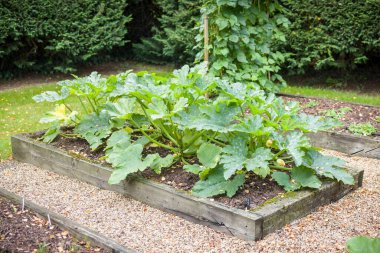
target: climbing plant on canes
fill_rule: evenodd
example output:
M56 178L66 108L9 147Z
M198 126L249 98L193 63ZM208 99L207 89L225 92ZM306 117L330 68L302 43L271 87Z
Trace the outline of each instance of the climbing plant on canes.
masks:
M278 72L280 69L279 65L285 60L285 54L272 50L272 45L275 40L285 41L285 37L281 29L287 27L289 22L281 13L281 7L277 1L263 0L211 0L206 1L202 9L202 14L208 16L208 25L210 43L208 47L210 57L209 71L213 74L220 77L226 78L233 82L248 82L257 84L267 91L275 91L286 84ZM199 28L199 33L197 37L197 46L199 49L203 48L204 25L202 23ZM203 59L204 52L201 50L197 56L199 60Z

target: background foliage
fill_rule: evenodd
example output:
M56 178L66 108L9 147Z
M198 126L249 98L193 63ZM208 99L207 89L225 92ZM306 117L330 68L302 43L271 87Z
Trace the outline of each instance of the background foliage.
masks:
M20 70L56 71L67 72L73 71L76 64L88 61L99 55L104 55L116 46L122 46L126 43L125 36L127 32L126 25L131 19L129 15L124 15L124 10L127 4L125 0L112 0L108 1L96 0L75 1L51 0L9 0L11 1L0 1L0 69L2 77L6 77L11 73Z
M278 84L285 84L282 78L278 73L280 69L279 65L284 61L284 54L278 51L274 51L272 44L277 41L285 41L285 37L280 28L286 28L288 25L288 21L281 13L281 7L277 1L258 0L212 1L207 1L201 13L208 16L209 22L209 34L210 42L209 46L210 56L209 60L210 64L210 72L217 76L221 76L227 78L233 82L252 82L268 90L276 90ZM197 37L198 47L200 51L199 60L203 59L203 40L204 26L200 25L200 32Z
M78 64L107 59L107 57L127 57L154 63L173 62L177 65L194 62L196 53L194 37L199 33L194 27L198 26L201 19L200 7L207 1L201 0L185 0L181 1L167 0L96 0L70 1L56 0L10 0L0 2L0 78L8 77L22 70L49 72L55 71L72 72ZM300 73L310 69L318 70L335 68L347 71L366 61L370 65L379 59L380 29L380 2L375 0L362 1L356 0L310 1L278 0L285 9L284 16L291 21L290 30L284 30L287 42L276 43L274 50L291 53L282 69ZM221 1L212 1L217 4L257 3L257 1Z
M278 48L291 54L287 62L286 68L300 72L310 68L318 70L330 67L348 70L356 67L356 65L364 63L370 58L379 57L380 49L380 2L375 0L362 1L358 0L338 0L302 1L282 0L281 2L287 11L286 16L291 22L290 29L286 32L287 42L280 44Z
M195 58L196 50L194 50L196 31L194 27L200 19L200 10L203 0L184 0L180 1L166 0L157 0L156 3L162 13L158 18L158 24L152 28L153 35L149 38L142 38L141 43L134 44L134 54L137 59L147 61L153 63L173 62L178 65L184 63L192 63Z

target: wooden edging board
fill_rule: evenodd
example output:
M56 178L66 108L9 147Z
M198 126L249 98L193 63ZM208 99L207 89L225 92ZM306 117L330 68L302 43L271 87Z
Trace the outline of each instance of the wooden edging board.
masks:
M321 148L330 149L345 153L349 155L353 155L367 157L371 158L380 159L380 138L375 137L357 136L348 134L329 131L322 131L320 132L307 134L310 138L313 145ZM322 98L307 96L288 94L281 93L277 93L278 96L299 98L320 99L325 99ZM379 106L355 103L351 102L344 101L342 102L373 108L380 108Z
M341 152L351 155L361 156L371 158L380 159L380 141L369 137L360 136L362 137L351 135L327 131L322 131L315 133L309 133L306 135L310 138L312 145L322 148L335 150Z
M30 210L47 219L50 218L52 224L55 224L62 229L67 230L75 237L79 239L83 239L90 242L94 245L111 251L115 253L133 253L137 251L129 249L122 246L116 242L92 230L85 227L80 224L68 219L61 215L51 211L30 201L26 200L19 196L5 189L0 187L0 197L3 197L11 201L16 204L22 205L22 202L26 208Z
M86 182L101 188L117 192L167 212L173 213L189 220L206 225L222 232L247 240L258 240L296 219L303 217L319 207L339 199L362 184L363 170L350 169L355 179L355 186L349 186L334 182L325 182L320 190L304 190L285 195L269 201L265 205L249 210L233 208L210 199L193 197L189 192L178 190L170 186L139 177L130 177L117 185L109 185L107 181L112 172L111 168L74 157L59 149L47 144L29 138L24 135L17 135L12 137L13 158L18 161L32 164L41 168L45 169Z

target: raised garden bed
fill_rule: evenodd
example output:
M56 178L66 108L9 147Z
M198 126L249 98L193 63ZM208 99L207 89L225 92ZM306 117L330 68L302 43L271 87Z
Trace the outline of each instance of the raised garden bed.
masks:
M12 253L14 249L18 251L25 247L30 250L34 247L31 244L32 238L26 238L32 236L36 239L42 240L37 246L40 250L44 249L50 252L62 250L68 250L78 252L100 252L131 253L136 251L126 248L114 241L98 233L47 209L36 204L2 188L0 188L0 196L8 201L12 202L17 205L19 212L14 215L10 214L14 220L3 221L2 229L18 229L16 233L12 231L8 231L13 233L13 240L17 240L18 243L13 245L11 241L7 241L5 236L4 248L1 245L1 237L0 240L0 250L5 249ZM43 218L36 221L41 223L39 227L32 223L32 218L39 216ZM43 225L50 220L53 226ZM23 205L26 212L22 212ZM10 210L10 207L4 207ZM12 207L12 211L16 210ZM6 235L7 231L3 231ZM22 222L21 227L19 222ZM69 249L63 247L70 247Z
M331 115L338 118L343 124L343 126L332 131L323 131L315 133L310 133L309 136L313 145L323 148L327 148L346 153L350 155L354 155L380 159L380 121L375 117L380 117L380 107L332 100L319 98L285 94L278 94L286 101L295 101L299 102L303 109L301 111L307 114L325 116L323 115ZM364 123L369 123L377 130L368 136L364 136L352 133L349 129L350 125L355 124L362 124Z
M223 232L249 240L257 240L290 222L306 215L318 207L339 199L352 190L361 186L363 171L350 169L355 179L355 185L351 186L333 182L324 182L320 190L306 190L282 194L276 196L255 207L243 209L229 206L222 201L218 202L213 199L203 199L192 196L188 191L177 189L172 186L138 176L132 176L118 184L110 185L107 182L112 171L109 167L81 157L75 156L57 148L34 140L23 135L12 136L13 158L19 161L33 164L42 168L92 184L104 189L115 191L165 211L173 213L193 221L204 224Z

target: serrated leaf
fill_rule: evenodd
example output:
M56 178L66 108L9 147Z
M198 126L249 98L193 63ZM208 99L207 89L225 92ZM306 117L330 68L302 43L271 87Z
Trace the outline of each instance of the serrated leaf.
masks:
M310 148L311 146L309 142L309 139L300 132L292 132L286 136L287 144L286 148L288 152L293 158L296 166L300 166L301 165L303 161L303 157L305 154L304 149L306 148Z
M244 175L238 175L234 176L232 180L226 180L224 177L223 168L220 166L211 171L206 180L202 181L198 181L192 188L192 192L194 196L205 198L224 194L226 193L228 197L233 197L239 188L239 187L243 185L245 180Z
M380 237L376 238L371 238L363 236L358 236L356 237L351 238L346 242L347 248L349 253L379 253L380 251Z
M270 149L261 147L257 149L256 149L251 158L246 161L246 166L247 170L252 171L256 174L264 178L270 173L269 165L269 161L273 158L273 155Z
M224 175L225 179L229 179L232 175L234 175L237 170L241 170L244 166L244 162L245 163L248 150L246 143L246 138L243 137L245 136L236 136L233 140L232 138L231 144L224 147L223 149L223 153L221 157L220 163L223 164L224 170Z
M188 99L183 97L180 97L175 104L173 108L172 113L176 113L182 110L188 106Z
M208 168L214 168L218 163L220 159L220 154L222 150L222 148L210 143L203 143L200 147L197 152L197 156L202 165Z
M311 168L303 167L295 167L297 168L293 168L291 172L291 177L303 187L316 188L316 189L320 188L320 187L322 183L315 174L315 173Z
M170 154L165 157L161 158L158 154L154 154L154 159L150 165L150 168L158 174L160 174L162 168L166 168L171 166L174 160L174 159L173 155Z
M271 127L264 127L262 117L259 115L250 115L246 117L239 123L234 125L232 128L235 131L244 133L248 133L255 136L269 135L273 130L273 128Z
M51 143L60 133L60 127L57 123L56 125L51 126L40 139L41 140L46 143Z
M191 106L188 111L182 111L178 113L178 116L173 117L173 122L179 124L183 129L210 130L217 132L227 132L231 131L230 125L233 125L233 117L240 112L238 106L221 104L217 107L211 105L207 105L200 107L196 105Z
M161 119L169 116L168 113L169 115L168 109L164 101L161 99L155 97L151 99L153 100L152 101L148 106L147 112L151 115L150 116L153 120L157 119Z
M54 102L61 101L67 98L69 95L68 91L66 89L62 89L62 94L57 93L59 92L51 91L47 91L33 97L32 99L37 102Z
M112 148L118 144L124 143L124 142L128 143L129 146L131 137L129 133L123 130L119 130L112 133L112 135L108 138L107 143L105 150L111 149Z
M339 158L335 157L322 155L320 152L313 150L309 150L306 154L303 164L307 167L314 169L318 175L327 177L332 179L336 179L343 182L345 184L354 185L354 177L343 168L345 165L345 161Z
M292 182L288 174L284 172L279 172L277 171L272 173L272 178L281 186L283 186L286 191L294 191L300 188L301 186L300 184L296 182Z
M310 115L302 113L298 115L297 121L301 123L303 125L299 127L302 130L310 132L324 131L335 128L343 126L343 123L336 119L329 117L325 117Z
M125 148L121 146L117 145L113 148L111 153L107 160L111 163L114 169L108 181L110 185L111 184L116 184L120 182L126 178L129 174L144 170L152 164L156 157L152 155L148 155L143 161L142 156L143 146L140 144L132 144Z
M194 165L184 165L183 169L188 172L195 174L199 175L198 174L203 170L204 170L204 167L201 166L197 164L192 164Z
M74 133L79 134L83 138L89 143L92 150L94 150L100 146L103 142L103 140L111 134L112 125L110 121L111 119L107 112L102 111L100 114L94 113L89 114L85 116L81 122L74 128Z
M136 113L136 99L132 98L122 98L115 102L110 102L106 103L103 107L103 110L107 112L110 116L110 117L114 117L124 119L128 119L130 118L132 114Z

